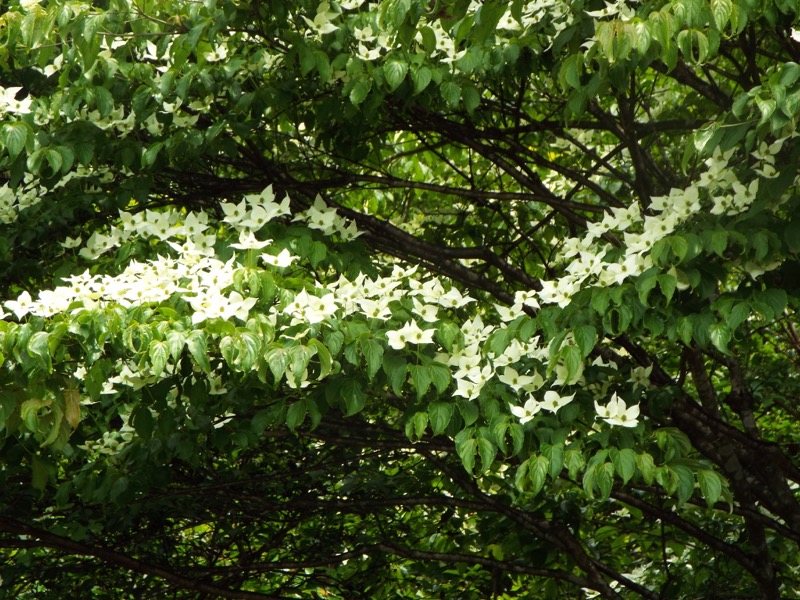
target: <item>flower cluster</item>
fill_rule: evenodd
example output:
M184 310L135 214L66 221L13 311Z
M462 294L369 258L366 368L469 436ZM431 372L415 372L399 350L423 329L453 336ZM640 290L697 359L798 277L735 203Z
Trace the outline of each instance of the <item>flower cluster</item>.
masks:
M214 320L247 322L257 308L259 299L233 289L235 280L259 269L284 269L299 260L286 247L275 253L272 240L264 239L262 229L271 221L292 218L289 199L277 202L270 186L258 194L249 195L237 203L223 203L221 228L204 212L157 211L121 212L117 224L91 236L79 253L90 260L127 241L145 240L164 251L148 261L133 260L116 275L102 275L89 270L67 278L65 285L40 292L36 300L26 293L2 305L19 320L31 315L47 318L59 313L77 314L113 305L123 308L179 302L195 327ZM457 319L460 310L476 300L436 278L419 279L415 268L405 269L395 266L390 274L372 279L362 274L352 280L340 275L337 280L296 291L283 290L275 305L259 308L279 336L291 327L293 340L312 335L312 327L354 318L366 319L393 350L421 351L430 346L436 361L451 368L455 396L474 401L492 379L506 386L522 401L523 407L512 406L511 411L525 424L540 411L556 413L573 400L576 394L560 391L580 381L580 372L567 379L566 366L557 364L548 378L542 368L550 358L537 337L525 342L513 338L499 353L488 349L489 338L538 305L534 294L519 291L512 307L495 307L501 326L485 324L480 314L460 323L460 335L446 353L434 337L442 321ZM350 239L356 232L318 198L310 208L292 217L325 234ZM150 371L147 363L140 365L122 365L118 375L109 379L106 393L117 393L119 385L135 389L167 375ZM301 388L309 384L307 372L297 379L291 372L286 381ZM224 261L217 253L225 246L235 251ZM261 263L241 262L238 252ZM78 241L69 239L65 246L75 246Z

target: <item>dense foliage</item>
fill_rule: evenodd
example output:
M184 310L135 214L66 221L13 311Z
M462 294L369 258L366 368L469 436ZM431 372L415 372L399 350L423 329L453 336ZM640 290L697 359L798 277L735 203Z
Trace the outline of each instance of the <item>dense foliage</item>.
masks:
M800 141L800 59L799 4L790 0L539 0L331 1L9 0L0 18L0 596L10 598L522 598L800 598L800 449L797 309L800 303Z

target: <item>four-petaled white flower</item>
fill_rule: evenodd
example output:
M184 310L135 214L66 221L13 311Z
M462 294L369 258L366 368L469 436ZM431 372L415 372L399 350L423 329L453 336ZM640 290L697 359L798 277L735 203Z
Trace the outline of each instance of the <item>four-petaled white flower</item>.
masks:
M262 254L259 256L266 264L277 267L283 268L291 265L293 261L298 259L298 257L290 253L287 249L283 249L278 255Z
M35 304L27 290L21 293L16 301L10 300L4 303L6 308L10 310L20 319L29 313L34 308Z
M503 375L499 376L499 380L513 388L514 390L518 391L526 386L534 384L535 380L536 380L534 376L521 375L514 369L507 366L504 370Z
M333 234L336 230L336 226L340 218L334 208L328 207L319 195L315 199L314 203L305 211L296 215L293 221L305 220L308 227L319 230L327 234Z
M0 87L0 114L7 113L26 114L31 112L32 99L29 97L18 101L16 97L22 89L21 87L12 87L6 88Z
M322 35L335 31L339 28L330 22L338 17L339 13L332 10L328 1L320 3L313 21L305 16L302 17L309 27L317 33L317 34Z
M598 414L597 418L600 418L612 425L617 425L625 427L635 427L638 423L638 418L640 411L638 404L627 408L626 403L615 392L605 407L595 401L595 408Z
M653 365L646 367L634 367L631 371L631 376L628 381L634 384L633 386L634 390L640 387L646 388L650 387L650 380L649 378L652 371Z
M524 424L532 420L542 407L531 395L523 406L511 406L510 409L511 413L519 419L520 424Z
M271 244L272 240L258 240L252 232L246 231L241 231L239 237L239 243L230 243L230 247L242 250L261 249Z
M399 330L387 331L387 338L390 346L394 349L399 350L404 348L408 343L421 344L433 343L433 337L435 330L431 329L427 330L423 330L417 325L416 321L412 319Z
M540 406L544 409L555 413L561 408L571 402L574 398L575 394L567 396L562 396L557 392L553 390L548 390L544 395L544 399Z

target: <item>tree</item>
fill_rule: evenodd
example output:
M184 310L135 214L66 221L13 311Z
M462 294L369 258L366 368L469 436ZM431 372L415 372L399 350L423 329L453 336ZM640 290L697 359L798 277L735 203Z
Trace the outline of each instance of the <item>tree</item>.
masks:
M798 598L800 443L797 427L800 216L796 121L800 105L798 3L781 0L677 0L651 3L381 0L233 2L18 0L0 14L0 280L0 425L0 541L2 592L8 598L226 597L231 598Z

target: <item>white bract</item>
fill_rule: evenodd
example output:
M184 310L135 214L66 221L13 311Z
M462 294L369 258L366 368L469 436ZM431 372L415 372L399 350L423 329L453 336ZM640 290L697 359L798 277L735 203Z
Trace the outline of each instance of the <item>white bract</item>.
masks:
M387 331L387 337L389 345L393 348L397 350L403 349L408 343L419 344L424 344L433 343L434 329L424 330L417 325L416 321L412 319L399 330L395 330Z
M554 413L571 402L574 398L575 394L574 393L568 396L562 396L557 392L553 390L548 390L544 395L543 401L541 403L541 407L544 409Z
M542 407L531 395L523 406L511 406L510 409L511 413L519 419L520 424L524 424L532 420Z
M625 402L615 392L607 405L603 406L596 402L594 403L598 418L602 419L611 425L615 425L632 428L638 424L638 418L640 411L639 405L628 407Z

